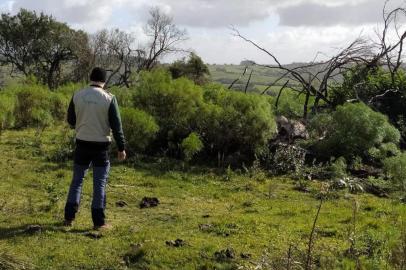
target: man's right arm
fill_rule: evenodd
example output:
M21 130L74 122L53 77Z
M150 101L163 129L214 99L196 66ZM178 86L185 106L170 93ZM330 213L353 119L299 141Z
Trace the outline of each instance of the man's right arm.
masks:
M76 124L76 117L74 104L73 100L73 96L69 104L67 115L67 121L72 129L74 129Z

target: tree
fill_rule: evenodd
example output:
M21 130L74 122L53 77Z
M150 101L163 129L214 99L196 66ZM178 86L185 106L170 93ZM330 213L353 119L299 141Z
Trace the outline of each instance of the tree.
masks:
M252 45L269 56L277 64L271 65L261 65L269 68L281 71L281 76L271 83L263 92L263 95L272 87L284 80L292 82L281 88L280 92L284 90L287 86L293 91L306 96L303 106L303 118L307 119L308 113L310 106L313 113L317 113L321 103L326 104L323 106L334 107L335 104L331 101L329 94L331 87L331 83L336 81L350 69L356 66L360 75L365 76L372 70L381 67L388 69L392 77L393 84L395 82L397 73L401 66L403 58L403 43L406 38L406 32L401 25L402 20L406 17L406 9L401 7L388 11L387 6L388 0L386 0L383 10L383 14L384 26L378 41L373 41L368 37L364 38L360 37L326 61L316 62L317 55L314 61L307 65L303 65L296 67L292 67L282 64L272 52L262 47L253 41L241 35L238 30L233 28L235 36L240 38ZM379 93L377 97L389 92L398 91L395 89L389 89L383 93ZM396 38L388 38L391 31L395 33ZM358 90L355 86L354 91ZM313 99L313 105L310 104Z
M210 75L209 69L199 56L192 52L189 56L187 62L184 58L181 60L175 61L169 68L170 73L174 79L184 76L192 80L197 84L201 85L207 82L207 76Z
M135 51L132 47L134 40L133 36L118 29L114 29L110 30L104 29L93 35L91 40L92 56L93 65L105 67L103 68L110 72L106 83L108 86L109 84L130 86L130 78L133 68L137 66L137 59L134 55Z
M144 28L145 34L149 37L149 41L145 44L137 48L133 46L135 39L132 34L127 33L118 29L109 30L105 29L98 32L92 36L91 43L93 57L92 57L94 65L99 65L105 67L110 73L107 81L107 85L123 85L127 87L131 87L133 75L138 73L143 70L150 70L158 64L160 58L169 53L184 51L177 47L179 43L187 39L186 31L178 28L173 22L173 18L163 13L159 8L155 7L150 10L150 18Z
M86 48L87 34L82 31L76 31L70 28L64 23L58 22L51 16L40 13L39 15L35 12L21 9L19 13L13 16L9 14L2 14L0 22L0 60L2 64L11 65L13 74L17 71L27 76L32 75L36 76L42 83L46 84L52 89L57 87L63 79L62 64L78 60L77 52L79 48Z
M185 51L176 46L187 39L187 35L186 30L179 29L173 22L173 18L163 13L158 7L155 7L150 10L150 18L147 23L144 30L146 34L150 39L145 48L137 50L138 54L138 58L143 60L138 70L151 70L157 63L161 57L169 53Z

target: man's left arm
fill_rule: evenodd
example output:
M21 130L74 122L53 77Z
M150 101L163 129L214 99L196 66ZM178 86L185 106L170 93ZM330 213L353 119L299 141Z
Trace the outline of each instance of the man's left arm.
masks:
M123 152L125 149L125 141L121 120L119 109L116 97L113 97L109 109L108 118L109 116L109 123L113 133L113 136L116 142L118 149L119 152Z

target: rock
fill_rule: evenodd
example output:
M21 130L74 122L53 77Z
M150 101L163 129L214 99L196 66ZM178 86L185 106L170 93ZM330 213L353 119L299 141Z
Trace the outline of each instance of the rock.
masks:
M152 197L144 197L140 203L140 208L149 208L158 206L160 202L159 202L158 198Z
M118 201L115 203L117 207L123 208L122 207L128 206L128 205L125 201L121 200L119 201Z
M29 225L24 231L25 233L30 234L41 233L42 231L42 227L39 225Z
M339 179L335 181L334 182L332 186L334 189L345 189L347 186L347 182L343 179Z
M175 239L177 240L172 241L174 240L166 241L166 245L168 246L175 247L181 247L185 245L185 244L184 240L180 239Z
M210 215L206 214L201 217L206 218L212 217Z
M213 229L214 225L212 224L199 224L199 229L204 232L209 232Z
M235 253L233 249L231 248L227 248L227 249L215 252L214 255L214 256L217 261L221 261L230 260L235 258Z
M85 236L90 238L93 239L98 239L102 238L102 234L98 233L90 232L88 232L84 234Z
M290 120L283 116L276 118L276 120L278 128L278 136L281 141L286 141L290 142L295 140L296 139L308 139L309 135L307 131L306 126L302 123L300 121Z
M251 254L247 253L241 253L240 256L242 259L249 259L253 256Z

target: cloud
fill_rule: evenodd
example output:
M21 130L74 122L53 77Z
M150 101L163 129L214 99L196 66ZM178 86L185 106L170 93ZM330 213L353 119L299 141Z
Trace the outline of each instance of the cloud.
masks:
M55 17L59 20L66 22L77 28L81 28L93 32L108 25L112 15L114 7L120 6L124 0L89 0L85 1L79 0L61 0L57 1L51 0L41 0L37 1L27 0L15 0L12 6L12 10L15 14L20 8L24 8L53 15Z
M355 25L375 23L382 21L382 10L384 6L384 1L380 0L371 0L367 1L356 2L351 4L343 2L344 3L335 3L338 5L329 5L321 1L315 2L304 2L300 4L292 6L280 8L277 11L280 17L280 24L287 26L301 26L305 25L310 26L323 26L346 25ZM396 5L401 5L403 1L399 0L389 1L389 8Z

